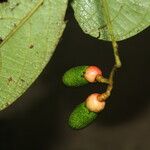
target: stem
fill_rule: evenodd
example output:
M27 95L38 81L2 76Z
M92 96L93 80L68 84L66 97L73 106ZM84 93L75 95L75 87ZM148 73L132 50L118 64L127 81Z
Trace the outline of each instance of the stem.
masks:
M113 52L114 52L115 64L116 68L120 68L121 66L121 62L118 51L118 45L116 41L114 40L112 40Z
M100 101L104 101L108 99L107 98L111 95L111 92L113 88L113 79L115 72L117 68L115 65L114 66L111 71L109 78L109 83L107 87L106 92L105 92L98 97L99 102Z
M102 77L104 76L99 75L96 77L96 81L100 83L104 83L109 84L109 79Z
M113 88L113 80L116 70L121 67L121 62L118 51L118 45L115 39L115 38L112 25L111 22L110 15L108 7L107 0L102 0L102 7L104 10L103 14L105 19L106 19L106 22L107 26L110 36L112 43L113 51L114 55L115 63L111 71L109 78L109 84L108 84L106 92L102 94L99 98L99 101L103 101L107 99L111 94L111 92Z

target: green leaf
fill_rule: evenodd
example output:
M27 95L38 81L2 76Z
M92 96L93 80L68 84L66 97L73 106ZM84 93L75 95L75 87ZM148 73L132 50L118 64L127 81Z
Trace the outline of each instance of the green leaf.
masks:
M0 3L0 38L2 42L0 46L0 52L1 56L0 61L1 61L0 74L0 111L6 107L16 100L20 96L22 95L38 76L48 62L51 57L62 34L65 27L64 17L67 5L67 0L10 0L6 3Z
M114 39L118 41L126 39L135 35L140 32L146 28L150 25L150 0L107 0L108 7L110 19L112 27L114 34ZM74 11L75 17L83 31L88 34L99 39L110 41L111 39L110 32L108 31L107 24L108 23L104 13L104 7L106 4L106 0L74 0L72 4Z

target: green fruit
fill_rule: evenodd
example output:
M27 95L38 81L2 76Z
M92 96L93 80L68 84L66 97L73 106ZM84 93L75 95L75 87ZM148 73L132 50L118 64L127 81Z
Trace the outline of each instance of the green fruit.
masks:
M83 128L87 126L94 120L95 120L98 114L94 112L89 111L88 109L85 105L85 103L81 103L81 104L77 106L71 114L69 118L69 126L74 129L79 129Z
M84 78L84 74L88 66L79 66L72 68L67 71L64 75L63 78L63 83L67 86L75 86L75 87L87 84L89 82Z

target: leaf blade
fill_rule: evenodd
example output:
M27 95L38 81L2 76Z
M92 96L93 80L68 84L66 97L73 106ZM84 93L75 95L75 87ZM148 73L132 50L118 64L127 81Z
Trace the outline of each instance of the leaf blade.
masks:
M150 1L148 0L135 0L137 1L129 0L125 0L127 1L121 0L108 0L108 6L110 14L111 22L113 28L115 39L118 41L126 39L133 36L137 34L146 28L149 27L150 23ZM85 33L90 35L99 39L110 41L111 39L109 32L107 28L107 23L105 20L103 13L103 5L102 1L96 0L74 0L72 4L74 11L75 16L80 26Z
M6 107L16 100L20 95L25 92L27 88L31 85L41 72L51 57L62 34L65 27L64 17L67 5L67 0L37 0L33 7L36 11L28 18L23 21L20 27L20 21L18 21L14 32L9 34L9 32L5 32L5 37L4 41L1 45L0 50L2 57L2 67L0 75L0 111ZM21 17L21 19L23 18L25 17ZM10 37L11 34L11 39Z

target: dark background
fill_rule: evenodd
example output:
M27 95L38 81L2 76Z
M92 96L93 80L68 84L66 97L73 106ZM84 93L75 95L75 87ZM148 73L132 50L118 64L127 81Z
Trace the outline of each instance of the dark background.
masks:
M0 112L0 150L149 150L150 148L150 43L150 29L146 29L141 33L131 38L119 43L120 54L122 62L122 68L117 73L115 77L115 83L113 92L107 103L105 110L101 113L96 121L88 127L82 130L76 131L69 128L67 124L68 116L75 106L85 100L86 97L91 93L104 91L106 87L98 84L85 86L77 88L68 88L63 85L61 79L64 72L71 67L81 65L97 65L103 70L103 74L107 77L114 62L111 44L107 42L101 41L84 34L73 17L73 12L69 7L66 18L68 22L62 38L51 60L38 79L23 96L8 108Z

